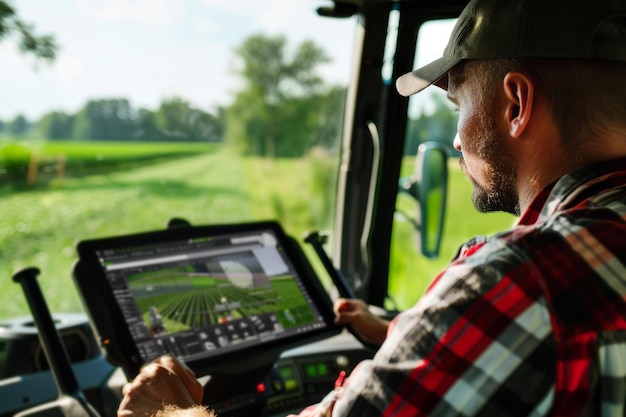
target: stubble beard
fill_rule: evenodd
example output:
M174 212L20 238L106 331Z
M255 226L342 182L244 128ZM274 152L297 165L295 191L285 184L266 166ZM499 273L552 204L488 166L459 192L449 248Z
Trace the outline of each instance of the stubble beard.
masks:
M503 211L518 216L520 215L520 208L514 184L515 177L513 172L505 172L510 170L510 165L504 165L499 167L495 166L491 166L489 170L491 180L488 187L484 187L472 180L474 186L472 194L472 201L475 208L480 212L487 213L485 212Z
M482 137L478 139L477 152L480 157L488 166L486 172L487 184L479 184L467 171L462 156L459 162L462 170L473 185L472 200L474 207L480 212L486 212L503 211L517 216L521 214L516 184L517 180L515 163L503 136L499 134L497 127L487 113L481 116L481 127Z

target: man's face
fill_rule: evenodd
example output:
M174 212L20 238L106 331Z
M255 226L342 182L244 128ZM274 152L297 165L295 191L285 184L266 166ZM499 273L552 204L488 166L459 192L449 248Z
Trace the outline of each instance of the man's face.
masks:
M465 64L464 75L461 80L451 71L448 88L448 97L459 109L458 132L454 142L455 148L462 153L459 163L465 175L473 184L472 201L477 210L482 212L501 211L519 215L518 195L516 189L516 166L502 124L497 122L504 120L498 116L504 112L498 106L502 93L497 92L493 98L486 97L484 90L477 81L476 76L481 76L472 62Z

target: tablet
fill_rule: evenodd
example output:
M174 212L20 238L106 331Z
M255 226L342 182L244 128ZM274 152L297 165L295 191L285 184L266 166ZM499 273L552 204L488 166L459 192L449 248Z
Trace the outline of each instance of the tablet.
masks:
M336 334L340 331L333 323L332 303L310 264L296 241L287 235L276 221L263 221L239 224L177 227L164 230L83 241L77 245L78 258L73 275L80 296L105 356L111 363L121 366L129 378L133 378L144 364L164 354L172 354L185 363L200 377L217 369L235 372L260 363L276 359L284 349Z

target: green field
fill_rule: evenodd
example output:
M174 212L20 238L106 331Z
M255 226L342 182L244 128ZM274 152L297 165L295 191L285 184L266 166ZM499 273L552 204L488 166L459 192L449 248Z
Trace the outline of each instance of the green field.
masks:
M60 140L53 141L39 140L18 141L6 139L0 141L0 156L12 157L11 153L25 153L36 156L41 162L54 161L60 157L69 161L102 161L110 159L115 160L134 160L164 156L187 155L216 150L219 145L214 143L188 143L166 142L153 142L149 143L141 142L95 141L82 141Z
M149 324L150 308L156 308L164 321L167 329L171 333L191 328L213 325L264 313L276 313L285 328L313 321L315 317L311 312L296 283L291 276L269 278L266 282L250 287L242 287L234 284L224 277L218 278L207 272L206 276L189 276L189 272L203 272L190 268L173 268L132 275L128 277L130 289L135 295L139 309ZM290 311L297 312L304 309L306 315L292 315Z
M21 290L11 279L12 273L21 267L36 266L42 270L39 281L52 311L82 311L71 277L71 270L76 258L74 244L84 239L163 228L171 217L183 217L195 224L238 222L255 219L278 219L294 238L314 229L326 229L329 208L334 204L331 188L334 183L334 168L329 156L314 153L313 158L268 160L254 157L241 158L225 149L208 148L192 156L178 156L169 160L106 174L91 175L81 178L68 177L55 180L51 186L16 192L1 190L0 215L0 277L0 319L30 314ZM480 215L473 210L469 197L472 188L456 167L451 173L448 201L448 217L441 257L436 260L425 259L416 253L410 226L401 220L395 221L394 232L398 237L393 246L392 290L397 307L406 308L417 300L428 282L451 258L459 244L476 234L487 234L511 225L512 216L498 214ZM120 145L108 144L110 153ZM51 154L59 153L60 149L52 149ZM156 149L166 144L156 144Z
M64 155L67 159L84 159L94 157L97 159L112 158L117 158L134 159L138 157L165 155L187 154L210 151L216 149L217 145L209 143L192 143L154 142L146 146L146 143L138 142L117 142L113 141L109 142L95 141L91 142L87 141L43 141L41 142L28 142L28 146L45 157L50 156Z

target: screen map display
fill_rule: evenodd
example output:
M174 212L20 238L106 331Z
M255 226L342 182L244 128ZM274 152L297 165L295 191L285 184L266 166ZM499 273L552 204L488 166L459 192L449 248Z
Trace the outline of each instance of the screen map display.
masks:
M124 319L143 361L147 362L165 353L170 353L184 360L203 358L271 340L276 340L327 326L292 264L285 253L272 229L240 233L232 233L151 245L99 250L97 256Z

